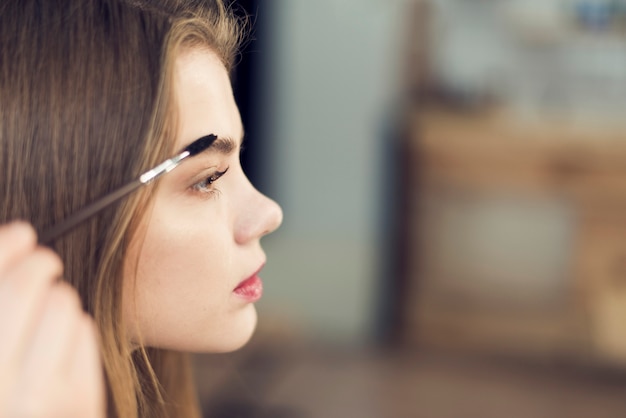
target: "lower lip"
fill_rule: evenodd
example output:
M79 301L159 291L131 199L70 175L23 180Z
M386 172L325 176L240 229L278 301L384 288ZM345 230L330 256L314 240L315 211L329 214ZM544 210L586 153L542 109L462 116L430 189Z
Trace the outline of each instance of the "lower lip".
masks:
M258 275L254 275L241 283L234 290L235 294L249 302L254 302L260 299L262 295L263 291L263 285L261 280Z

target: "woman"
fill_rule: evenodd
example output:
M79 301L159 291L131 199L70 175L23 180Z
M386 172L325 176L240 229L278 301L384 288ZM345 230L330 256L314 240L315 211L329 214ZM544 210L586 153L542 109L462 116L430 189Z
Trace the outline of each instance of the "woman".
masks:
M257 323L253 304L262 294L257 274L266 260L258 240L278 227L282 218L280 207L254 189L242 171L239 160L243 130L228 77L241 39L241 28L220 1L135 0L13 0L0 5L0 172L2 177L0 221L27 220L40 232L92 201L125 184L200 137L213 133L219 138L209 150L184 162L175 170L53 242L51 250L38 246L33 228L18 222L0 229L0 342L0 384L0 416L102 416L104 409L110 417L198 417L199 412L185 352L214 352L235 350L247 342Z

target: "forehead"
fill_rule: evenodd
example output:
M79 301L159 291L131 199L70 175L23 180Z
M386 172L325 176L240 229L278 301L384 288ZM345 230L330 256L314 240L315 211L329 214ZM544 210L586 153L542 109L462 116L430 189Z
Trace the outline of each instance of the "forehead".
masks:
M228 72L217 56L209 50L204 48L183 49L175 61L174 88L178 109L178 131L176 147L180 148L195 139L208 134L215 134L220 137L240 138L243 132L240 115L235 101Z

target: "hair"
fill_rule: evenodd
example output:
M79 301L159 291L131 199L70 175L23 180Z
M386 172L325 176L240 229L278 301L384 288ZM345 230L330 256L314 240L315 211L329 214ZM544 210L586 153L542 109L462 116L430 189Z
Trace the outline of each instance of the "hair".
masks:
M184 48L208 48L219 57L228 71L234 66L245 26L221 0L204 1L200 0L12 0L0 4L0 198L0 222L25 218L39 231L54 224L88 203L133 179L140 173L172 155L176 128L177 105L173 89L173 71L175 58ZM123 274L126 251L154 192L153 185L144 188L116 206L108 209L56 241L53 246L64 262L64 279L73 285L80 294L84 309L92 315L100 331L100 345L107 390L108 416L113 417L200 417L188 358L185 354L156 348L132 347L125 333L121 307Z

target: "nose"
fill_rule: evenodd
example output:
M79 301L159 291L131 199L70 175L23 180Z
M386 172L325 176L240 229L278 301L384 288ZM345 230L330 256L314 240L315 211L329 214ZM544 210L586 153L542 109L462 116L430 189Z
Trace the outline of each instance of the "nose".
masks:
M236 224L235 233L235 239L237 243L241 245L260 238L276 230L282 222L283 214L281 207L274 201L253 188L251 197L247 200Z

